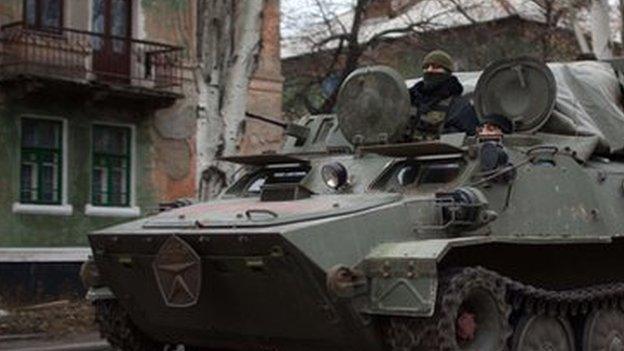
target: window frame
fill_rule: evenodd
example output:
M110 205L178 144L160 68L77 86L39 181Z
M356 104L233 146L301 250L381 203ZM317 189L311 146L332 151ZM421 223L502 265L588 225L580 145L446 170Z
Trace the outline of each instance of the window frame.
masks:
M42 18L43 0L35 0L35 24L28 24L28 0L23 0L22 14L24 26L29 29L37 31L47 32L51 33L58 34L62 33L64 27L65 15L65 0L60 0L60 16L58 26L53 27L49 27L43 26Z
M136 194L137 190L136 183L137 164L136 139L136 126L132 124L94 121L91 125L90 139L89 187L89 201L85 208L85 213L87 216L108 217L136 217L140 216L140 209L136 204ZM121 206L117 205L95 204L94 199L93 187L94 183L93 170L95 166L94 132L97 127L128 128L130 135L128 149L128 172L126 179L128 192L127 197L127 205Z
M17 175L17 200L13 204L13 213L36 214L70 216L73 212L73 207L68 204L68 166L69 162L68 155L68 123L67 119L62 117L30 114L22 114L18 120L18 137L19 143ZM59 194L60 202L56 203L32 202L22 202L21 195L22 191L21 176L21 172L23 156L22 143L23 119L37 120L45 120L61 123L61 131L60 168L60 177L59 182L60 190Z

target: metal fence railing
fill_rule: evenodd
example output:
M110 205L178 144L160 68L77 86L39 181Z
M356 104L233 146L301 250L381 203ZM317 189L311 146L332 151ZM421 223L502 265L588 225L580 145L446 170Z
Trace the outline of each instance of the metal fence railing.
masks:
M87 31L65 28L32 29L20 21L0 27L0 75L25 74L42 75L51 78L75 79L136 87L172 92L181 93L183 78L183 48L150 41L106 35Z

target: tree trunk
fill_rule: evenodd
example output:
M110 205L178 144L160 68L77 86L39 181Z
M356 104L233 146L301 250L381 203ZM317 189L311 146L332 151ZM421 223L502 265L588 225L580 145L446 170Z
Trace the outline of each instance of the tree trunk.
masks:
M243 131L242 125L246 110L249 79L255 66L260 45L260 32L264 0L245 1L225 0L200 0L198 8L198 59L200 64L196 75L199 97L197 135L199 186L201 199L209 199L218 195L223 188L228 185L236 169L234 165L218 161L220 157L235 154Z
M624 42L624 0L619 0L618 9L619 7L620 21L620 41L623 42ZM620 48L619 56L620 55L622 54L622 48Z
M591 15L592 41L593 51L597 58L602 59L607 59L612 57L609 21L609 4L604 0L592 0Z
M349 36L347 43L345 62L340 74L341 83L353 71L358 68L358 64L361 56L363 48L359 42L360 30L366 8L369 4L369 0L357 0L353 12L354 19L350 29ZM337 101L337 96L340 89L335 89L329 97L325 99L321 108L322 113L331 113ZM335 55L342 55L342 50L338 50Z

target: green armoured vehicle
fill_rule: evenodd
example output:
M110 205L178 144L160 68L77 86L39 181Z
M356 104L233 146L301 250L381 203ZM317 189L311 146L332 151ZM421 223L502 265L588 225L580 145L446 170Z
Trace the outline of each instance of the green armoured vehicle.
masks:
M115 346L125 350L151 350L182 343L190 349L223 350L562 350L624 350L624 119L619 62L584 62L544 65L528 58L497 62L481 73L459 74L480 115L502 113L514 121L515 132L498 140L449 133L433 141L403 142L410 119L410 104L405 82L390 69L381 67L363 68L350 75L340 88L337 114L306 117L302 123L286 126L289 137L280 153L226 158L248 168L217 200L171 210L155 216L89 234L94 260L84 265L83 278L90 287L88 297L95 303L102 332Z

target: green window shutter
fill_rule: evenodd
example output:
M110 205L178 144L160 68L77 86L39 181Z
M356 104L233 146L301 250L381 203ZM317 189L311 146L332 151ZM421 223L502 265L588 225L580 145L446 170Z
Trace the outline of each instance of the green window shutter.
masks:
M131 147L131 136L132 130L127 127L119 127L100 125L94 125L92 136L92 204L96 206L126 207L130 206Z
M62 152L63 122L50 120L29 118L21 118L21 154L20 181L20 202L35 204L62 204L62 171L63 165Z

